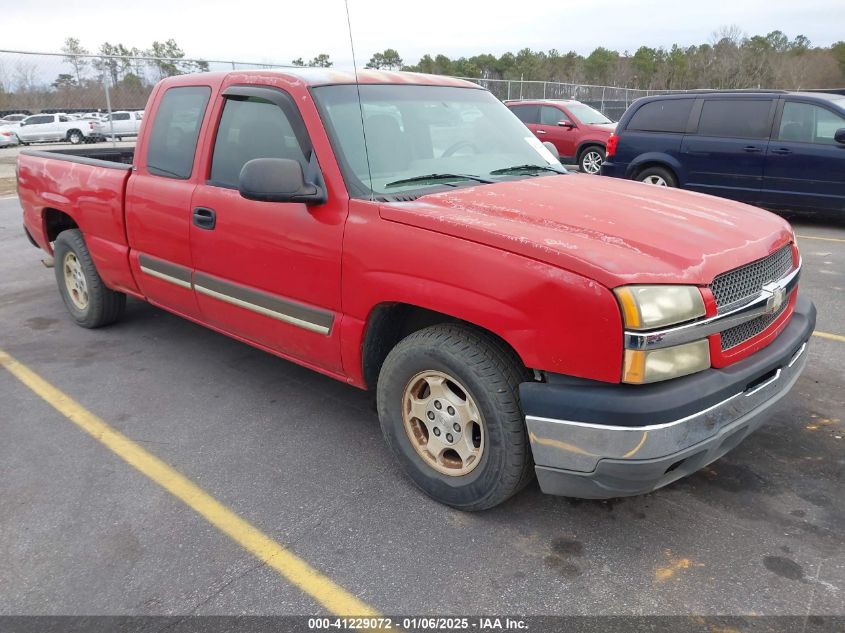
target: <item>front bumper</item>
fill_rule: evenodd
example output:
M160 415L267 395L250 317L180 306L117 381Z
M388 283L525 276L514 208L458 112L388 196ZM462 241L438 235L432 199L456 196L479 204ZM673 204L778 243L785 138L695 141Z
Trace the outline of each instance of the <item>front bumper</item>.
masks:
M712 369L686 377L652 385L618 385L552 376L547 383L523 383L520 392L539 483L545 493L582 498L608 498L641 494L660 488L709 464L731 450L766 420L772 407L791 390L807 362L806 348L815 325L816 307L807 299L799 296L788 326L770 345L751 356L724 369Z

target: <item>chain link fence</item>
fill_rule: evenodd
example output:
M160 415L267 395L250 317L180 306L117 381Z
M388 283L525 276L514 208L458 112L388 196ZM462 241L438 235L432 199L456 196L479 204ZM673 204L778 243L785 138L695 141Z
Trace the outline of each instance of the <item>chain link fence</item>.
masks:
M13 114L57 113L76 114L125 110L143 110L154 84L164 77L180 73L245 69L284 68L289 66L274 63L195 59L89 55L69 55L20 51L0 50L0 118ZM599 110L616 121L634 100L658 92L618 87L554 82L466 78L486 88L503 101L510 99L577 99Z
M277 64L268 63L194 59L88 55L70 55L0 50L0 118L13 114L57 113L75 114L124 110L143 110L153 87L159 80L167 76L191 72L285 67Z
M620 119L627 107L637 99L650 95L681 91L659 91L596 85L528 80L516 80L463 78L481 85L501 100L544 99L572 99L580 101L600 111L606 116L616 121Z

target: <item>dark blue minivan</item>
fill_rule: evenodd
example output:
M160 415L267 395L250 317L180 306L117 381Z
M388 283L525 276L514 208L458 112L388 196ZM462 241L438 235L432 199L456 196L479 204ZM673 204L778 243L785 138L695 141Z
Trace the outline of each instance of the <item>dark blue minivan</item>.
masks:
M637 180L656 185L679 187L772 208L845 211L845 95L823 93L773 92L699 92L649 97L636 101L624 114L608 144L607 157L600 171L603 175Z

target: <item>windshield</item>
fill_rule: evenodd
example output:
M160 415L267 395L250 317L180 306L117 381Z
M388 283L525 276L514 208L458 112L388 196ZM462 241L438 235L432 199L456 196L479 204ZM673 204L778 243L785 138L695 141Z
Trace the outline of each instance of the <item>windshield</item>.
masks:
M613 121L605 116L597 110L589 106L582 103L576 104L567 104L566 107L575 118L580 122L586 124L604 124L613 123Z
M348 187L353 195L393 195L415 189L438 187L476 186L480 183L545 174L566 173L557 160L509 110L489 92L480 89L434 86L381 85L360 85L361 105L355 84L316 87L313 93L341 164ZM521 170L493 173L498 171L520 165ZM529 166L537 166L533 173Z

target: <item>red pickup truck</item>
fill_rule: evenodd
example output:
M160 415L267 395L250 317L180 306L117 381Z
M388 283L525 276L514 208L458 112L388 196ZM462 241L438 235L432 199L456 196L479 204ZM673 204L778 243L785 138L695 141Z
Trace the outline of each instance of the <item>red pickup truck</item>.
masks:
M54 256L57 284L71 317L82 327L106 326L122 316L128 296L141 299L284 358L375 393L384 438L411 479L434 499L468 511L489 508L509 498L536 474L545 493L603 499L652 491L700 468L729 451L765 420L770 409L794 385L807 359L806 347L815 323L815 307L797 292L800 256L789 223L760 209L717 198L630 182L569 173L502 103L472 83L444 77L381 72L350 74L330 70L259 71L174 76L159 83L150 98L136 149L24 150L18 161L18 183L26 233L33 243Z

